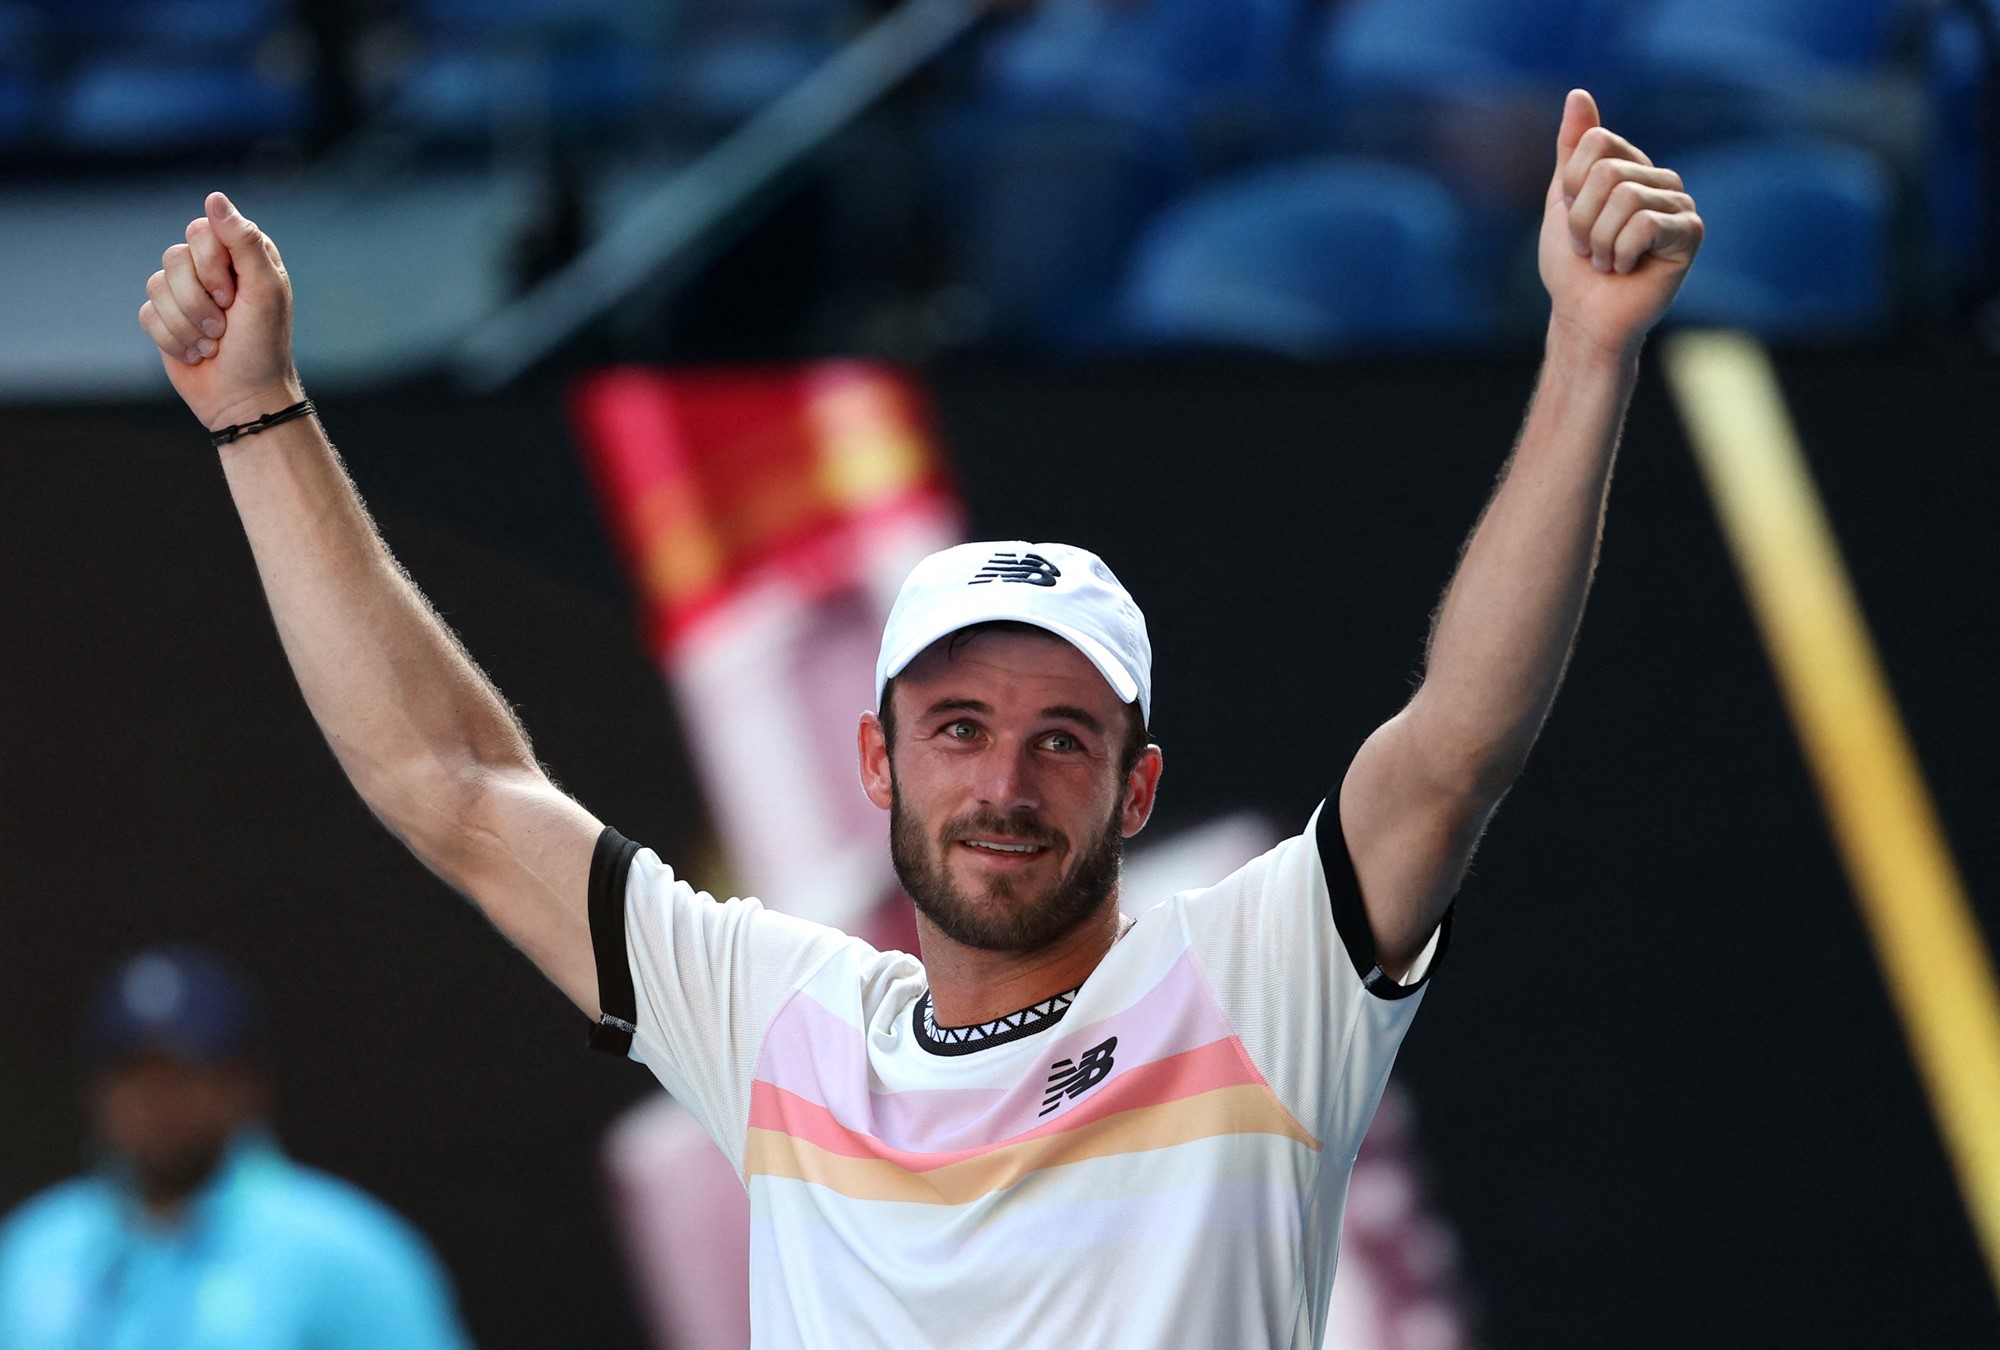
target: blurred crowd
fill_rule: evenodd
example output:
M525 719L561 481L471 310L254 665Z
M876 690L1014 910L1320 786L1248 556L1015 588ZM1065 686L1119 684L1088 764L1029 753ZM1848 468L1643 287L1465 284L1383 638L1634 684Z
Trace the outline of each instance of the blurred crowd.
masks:
M1073 351L1188 341L1304 353L1415 345L1438 348L1533 336L1542 313L1532 246L1563 89L1591 87L1610 121L1684 174L1711 226L1708 248L1676 316L1810 339L1863 337L1975 318L1991 298L1995 0L1044 0L1007 6L834 146L751 247L756 284L731 283L688 325L757 355L833 349L912 354L976 344ZM331 161L427 166L527 163L545 183L548 207L520 242L521 285L560 267L601 225L594 184L619 166L684 163L786 91L890 6L865 0L0 0L0 173L114 173L164 161L252 163L308 172Z

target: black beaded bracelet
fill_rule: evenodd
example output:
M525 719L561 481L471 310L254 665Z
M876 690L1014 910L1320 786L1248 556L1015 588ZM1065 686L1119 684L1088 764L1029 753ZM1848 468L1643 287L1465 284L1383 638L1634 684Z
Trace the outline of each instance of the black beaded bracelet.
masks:
M275 426L315 413L315 409L311 399L304 399L292 405L249 422L227 426L211 433L210 439L213 446L218 447L231 443L244 436L256 434Z

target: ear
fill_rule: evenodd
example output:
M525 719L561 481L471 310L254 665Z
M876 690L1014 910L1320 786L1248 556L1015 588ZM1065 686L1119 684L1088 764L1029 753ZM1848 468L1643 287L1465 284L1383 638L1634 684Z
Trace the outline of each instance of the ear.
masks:
M1163 769L1163 754L1158 745L1148 744L1127 778L1120 822L1121 833L1128 838L1137 834L1145 825L1155 804L1158 785Z
M870 801L880 809L889 810L893 799L893 776L885 730L878 715L873 712L862 712L857 732L857 746L861 784Z

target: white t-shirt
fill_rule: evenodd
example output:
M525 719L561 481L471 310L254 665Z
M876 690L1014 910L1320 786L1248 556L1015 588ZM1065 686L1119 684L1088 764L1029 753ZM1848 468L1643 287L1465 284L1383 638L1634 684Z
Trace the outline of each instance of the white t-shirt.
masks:
M760 1347L1250 1347L1319 1347L1324 1334L1348 1174L1443 938L1442 928L1404 985L1381 975L1335 811L1322 808L1313 825L1209 889L1179 894L1140 913L1079 990L976 1029L936 1028L921 962L744 900L716 902L607 830L592 890L625 897L625 936L638 1013L632 1051L695 1116L739 1169L752 1198L750 1273L754 1343Z

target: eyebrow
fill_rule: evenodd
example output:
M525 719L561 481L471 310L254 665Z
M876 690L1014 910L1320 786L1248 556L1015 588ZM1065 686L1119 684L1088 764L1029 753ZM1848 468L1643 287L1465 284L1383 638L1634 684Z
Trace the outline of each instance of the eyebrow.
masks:
M1095 716L1082 708L1071 705L1053 705L1042 709L1040 715L1046 719L1060 719L1074 722L1091 732L1101 734L1104 726Z
M1039 716L1044 719L1068 720L1093 733L1102 734L1104 729L1100 720L1085 709L1074 705L1051 705L1040 710ZM991 715L993 711L992 706L980 700L960 697L937 700L924 711L923 718L929 719L948 712L968 712Z
M993 711L991 706L978 699L962 698L947 698L936 701L925 710L922 716L926 720L943 713L956 711L989 714Z

